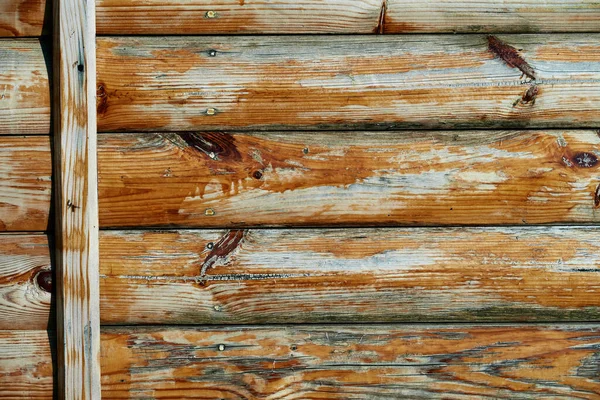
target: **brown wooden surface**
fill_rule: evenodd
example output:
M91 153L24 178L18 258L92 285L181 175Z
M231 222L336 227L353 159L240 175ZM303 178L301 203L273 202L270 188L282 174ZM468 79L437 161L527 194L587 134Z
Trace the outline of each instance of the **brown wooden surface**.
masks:
M432 132L303 132L234 134L222 133L108 134L99 136L99 178L100 220L102 226L185 226L194 227L354 225L525 224L543 223L598 222L598 199L600 143L598 132L591 130L573 131L460 131Z
M95 0L54 0L54 65L56 89L54 93L54 168L56 225L55 230L56 247L55 260L56 279L57 351L57 394L59 399L94 400L101 399L99 355L100 347L98 221L97 175L97 131L95 101L96 58L95 49Z
M259 323L429 321L600 321L600 263L598 239L600 232L595 227L528 227L524 228L473 228L276 230L147 232L103 232L101 239L101 316L104 324L156 324Z
M10 399L37 400L45 399L49 400L53 399L53 366L52 362L55 349L50 348L55 346L56 336L43 330L21 331L16 327L9 331L0 330L0 399L6 400Z
M384 33L423 32L543 32L595 32L600 28L600 4L595 0L546 0L542 1L504 0L500 1L490 0L386 0L386 15L384 27Z
M300 325L239 328L103 328L101 357L103 377L103 394L112 399L138 398L255 399L381 399L385 398L440 399L491 398L499 399L599 399L600 395L598 325L534 326L489 326L483 327L461 326L333 326L329 327Z
M52 165L50 150L50 138L46 136L0 136L0 231L42 231L48 228L48 217L50 209Z
M152 1L136 0L97 0L97 15L98 33L115 35L130 34L219 34L274 33L278 34L301 33L374 33L377 29L381 14L382 0L295 0L280 0L276 1L264 0L195 0L185 2L181 0Z
M399 326L282 326L211 328L103 328L101 353L103 398L118 399L176 398L231 399L299 398L362 399L385 398L440 399L477 398L528 399L600 399L600 382L598 376L598 325L581 325L555 326L429 326L425 325ZM0 399L52 399L52 359L48 335L45 331L0 331Z
M0 330L26 330L37 329L42 330L55 325L50 319L51 297L53 283L50 258L50 253L47 236L40 234L0 234Z
M0 134L48 134L50 130L50 89L46 56L50 57L49 52L44 53L38 39L2 39L0 43Z
M104 324L258 323L301 322L472 321L600 321L598 228L583 226L579 227L499 228L264 230L234 231L221 230L165 232L114 231L101 233L101 319ZM0 235L0 329L47 329L50 309L49 253L46 235L16 235Z
M399 128L586 127L596 128L600 123L600 34L572 35L500 35L496 38L483 35L454 35L432 36L408 35L351 36L167 37L119 37L98 39L98 77L97 94L99 131L151 131L289 129Z
M600 5L594 0L561 0L537 1L507 0L500 2L490 0L468 1L420 0L326 0L195 0L191 1L173 0L97 0L97 21L99 34L112 35L135 34L223 34L272 33L276 34L305 33L370 33L461 32L591 32L600 30Z
M51 19L50 0L0 0L0 37L9 37L38 36L49 33Z

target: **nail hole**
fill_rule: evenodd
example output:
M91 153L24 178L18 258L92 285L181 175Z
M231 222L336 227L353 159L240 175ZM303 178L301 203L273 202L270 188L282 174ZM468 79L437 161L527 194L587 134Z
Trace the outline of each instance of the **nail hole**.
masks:
M308 154L309 153L309 149L308 148L304 148L303 151L304 154Z
M263 173L260 171L258 170L253 173L253 177L258 180L259 180L263 177Z
M291 345L290 348L292 351L296 351L297 350L297 346L295 345Z
M77 68L79 72L83 72L84 70L84 65L80 63L81 64L78 64Z

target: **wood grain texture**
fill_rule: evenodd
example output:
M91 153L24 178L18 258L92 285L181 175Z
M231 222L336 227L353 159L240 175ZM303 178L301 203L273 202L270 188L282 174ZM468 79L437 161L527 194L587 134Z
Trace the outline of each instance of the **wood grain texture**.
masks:
M48 240L47 235L35 234L14 235L2 234L0 238L0 330L30 330L34 329L43 330L54 325L50 319L51 298L53 281Z
M98 39L98 89L97 94L99 131L152 131L287 129L330 129L441 128L556 127L595 128L600 124L600 35L575 35L499 35L497 39L522 58L533 71L536 80L521 79L523 66L510 64L510 59L502 59L485 35L409 36L327 36L163 37L122 37ZM527 95L534 84L536 94Z
M36 400L46 399L50 400L54 399L53 394L53 355L55 351L56 336L43 330L27 331L14 330L10 331L0 331L0 399L6 400L11 399Z
M377 28L381 14L382 0L294 0L195 0L191 1L173 0L97 0L97 18L98 34L118 35L129 34L184 34L234 34L263 33L285 34L296 33L373 33Z
M533 32L597 32L600 26L600 4L595 0L505 0L501 1L487 0L466 1L454 0L416 1L410 0L385 0L387 4L384 25L384 33L423 32L512 32L516 33Z
M39 36L49 33L49 24L51 19L50 0L0 0L0 37L24 37Z
M188 1L176 0L97 0L97 25L99 34L112 35L135 34L139 35L158 34L241 34L374 33L457 32L596 32L600 29L600 6L596 0L552 0L543 2L532 0L509 0L500 2L489 0L467 1L444 0L426 1L396 0L294 0L201 0Z
M55 213L57 218L56 228L57 332L58 340L57 361L60 366L58 374L58 398L63 399L92 400L101 399L99 360L100 337L99 298L99 285L98 222L95 87L95 4L93 0L55 0L54 6L55 36L55 89L56 122L54 140Z
M325 132L221 133L108 134L100 135L99 152L99 175L100 221L103 227L169 226L208 227L404 225L515 224L597 222L600 217L599 176L600 138L597 132L590 130L570 131Z
M13 136L0 136L0 231L42 231L47 229L50 209L52 165L50 149L50 138L42 136L17 137Z
M426 325L400 326L297 326L282 326L213 328L103 328L101 357L103 378L102 383L104 398L116 399L181 398L263 399L268 398L374 399L385 398L437 399L493 398L510 399L600 399L600 383L598 377L598 325L528 326L430 326ZM0 399L52 399L52 338L44 331L0 331Z
M104 231L101 237L101 316L103 324L201 324L354 322L429 321L600 321L600 267L598 227L580 227L352 229L212 231Z
M34 39L6 39L0 41L0 134L48 134L50 130L50 96L49 73L43 49L39 41Z
M185 397L191 399L387 399L396 398L419 399L599 399L600 395L598 325L538 326L388 326L300 326L232 327L234 328L103 328L102 349L103 393L111 399L142 398L168 399Z

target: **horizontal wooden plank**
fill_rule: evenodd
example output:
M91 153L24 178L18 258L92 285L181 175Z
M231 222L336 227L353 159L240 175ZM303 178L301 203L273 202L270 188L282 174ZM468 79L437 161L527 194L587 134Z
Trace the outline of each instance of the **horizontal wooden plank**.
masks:
M147 1L143 0L97 0L97 28L99 34L142 34L233 34L266 33L282 34L297 33L373 33L377 31L381 13L382 0L277 0L194 0L190 1L174 0Z
M50 57L49 53L45 54L41 44L37 39L6 39L0 41L0 134L48 134L50 130L50 96L49 73L45 57Z
M0 330L0 399L25 399L29 400L38 399L53 400L53 357L55 342L55 335L44 330L28 331L21 331L17 330L7 331Z
M46 136L0 136L0 231L44 231L48 228L51 197L51 186L52 168L50 144L50 138Z
M600 139L597 131L467 131L423 132L305 132L230 134L222 133L108 134L99 137L99 178L100 222L103 227L148 226L224 227L346 225L532 224L541 223L596 222L600 220L599 175Z
M0 0L0 37L7 37L40 36L44 34L49 34L50 29L51 9L51 1L47 0Z
M498 37L479 35L411 36L316 36L126 37L99 38L97 42L98 80L98 131L134 131L330 129L439 128L557 127L594 128L600 124L600 34L574 35L502 35Z
M0 330L43 330L54 325L54 317L51 313L52 274L48 239L46 235L38 234L25 234L21 235L9 234L0 234Z
M341 230L268 230L226 231L222 230L137 232L101 231L101 320L103 324L213 324L302 322L471 321L600 321L598 236L600 227L586 227L349 229ZM2 235L0 246L0 329L47 329L50 316L52 279L47 238L43 235Z
M101 319L104 324L198 324L426 321L600 321L600 257L598 240L600 228L584 227L506 228L442 228L309 230L157 231L103 231L100 243L101 265Z
M169 399L185 397L191 399L299 399L381 399L385 398L440 399L492 398L497 399L600 399L600 380L598 372L600 326L596 325L540 326L359 326L313 326L281 326L216 328L105 328L102 337L102 395L112 399L141 398Z
M386 0L387 7L383 29L387 33L420 32L509 32L519 33L530 32L595 32L600 26L600 4L595 0L547 0L543 1L505 0L500 1L490 0L450 0L419 1L407 0Z
M529 326L432 326L428 325L398 326L296 326L280 326L216 328L130 328L104 328L101 340L102 384L103 397L113 399L140 398L214 398L233 399L282 398L390 398L433 399L490 397L498 399L596 399L600 397L600 382L598 376L598 325ZM0 399L52 399L52 348L55 339L44 331L0 331Z
M542 2L537 1L507 0L500 2L488 0L471 1L349 0L208 0L155 0L151 2L143 0L97 0L97 25L99 34L112 35L135 34L247 34L354 33L459 32L589 32L598 31L600 26L600 6L596 0L550 0Z

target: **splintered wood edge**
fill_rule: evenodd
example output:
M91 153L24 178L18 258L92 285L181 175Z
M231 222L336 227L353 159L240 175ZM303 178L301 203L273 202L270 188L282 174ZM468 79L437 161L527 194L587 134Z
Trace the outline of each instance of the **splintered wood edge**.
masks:
M58 398L63 399L101 399L99 355L100 347L98 221L95 86L96 69L95 50L95 1L55 0L54 7L54 42L55 83L54 102L56 110L54 173L56 184L56 212L57 324Z

